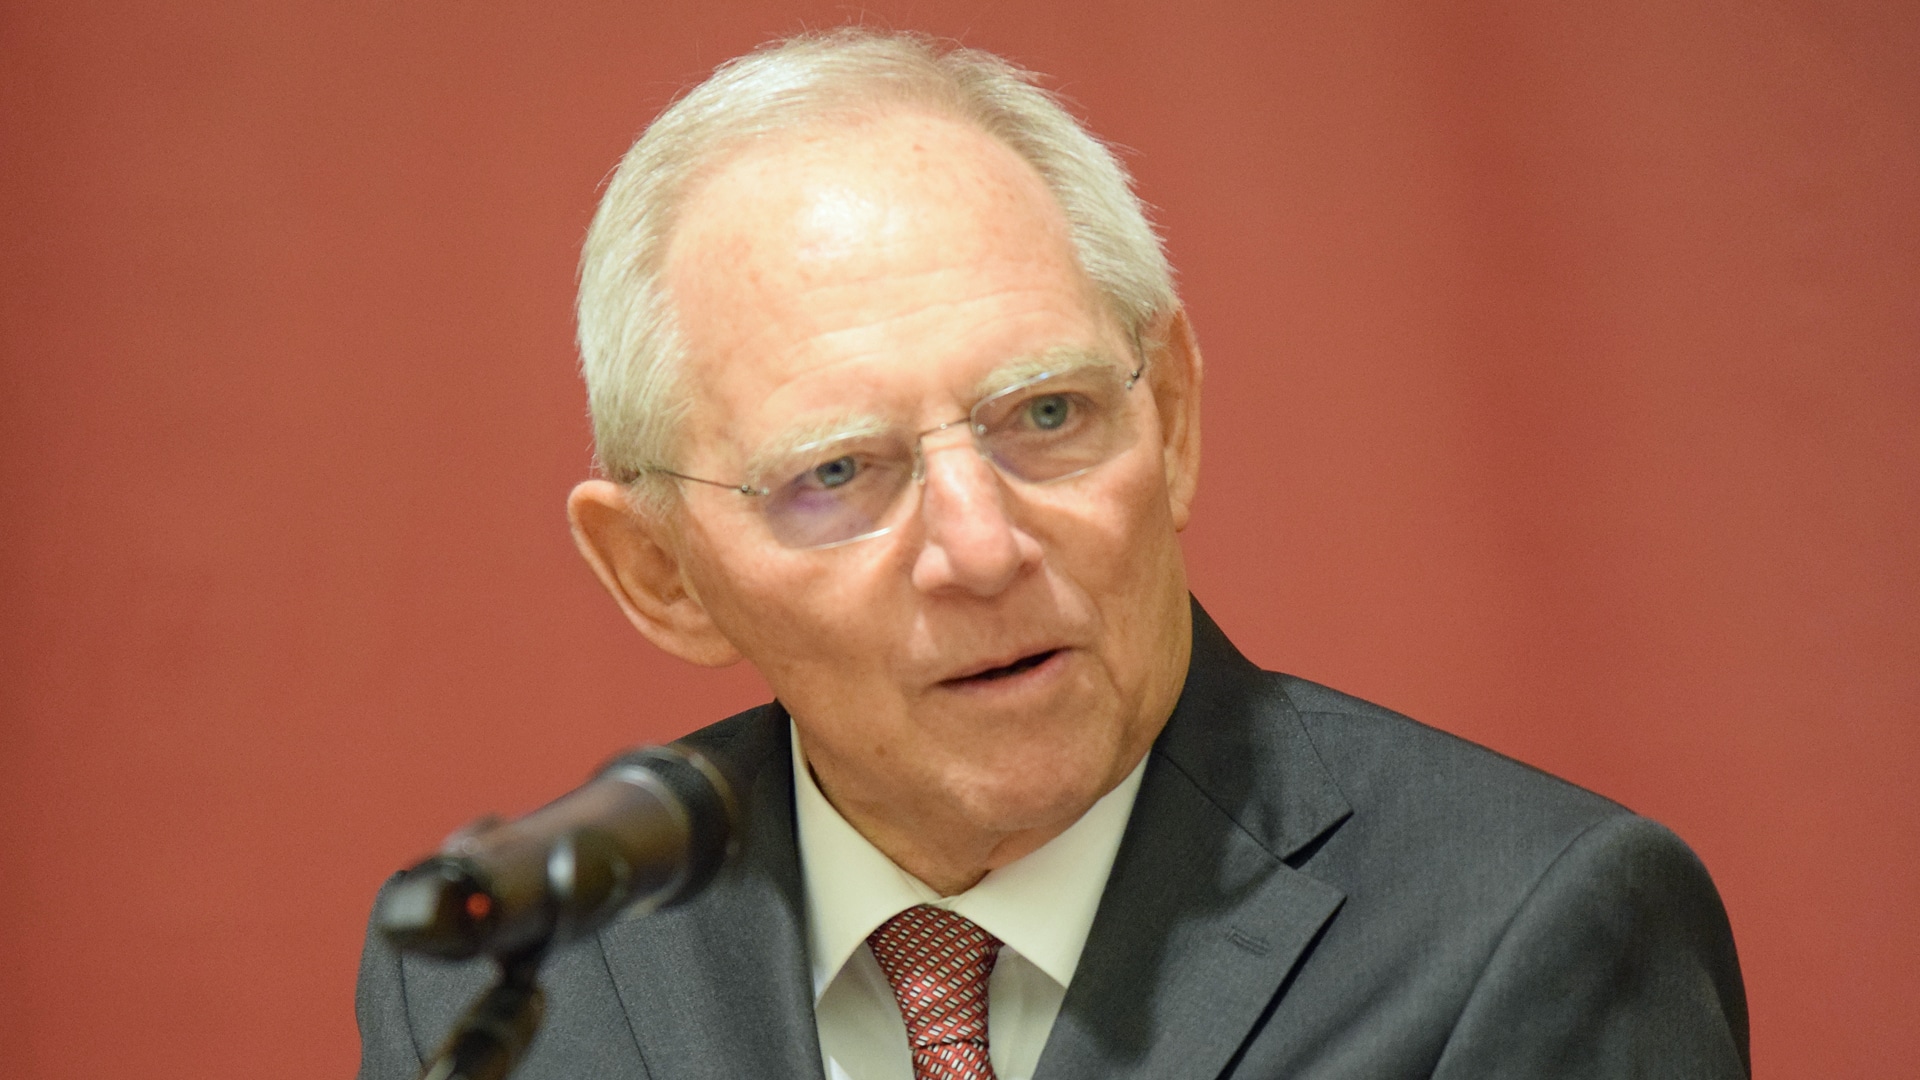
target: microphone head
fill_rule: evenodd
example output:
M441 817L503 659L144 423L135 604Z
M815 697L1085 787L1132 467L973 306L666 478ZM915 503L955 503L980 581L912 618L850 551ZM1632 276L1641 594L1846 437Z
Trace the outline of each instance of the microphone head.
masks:
M452 960L469 958L478 954L491 926L494 902L480 878L463 860L443 855L430 858L403 873L382 894L373 916L376 927L396 948Z

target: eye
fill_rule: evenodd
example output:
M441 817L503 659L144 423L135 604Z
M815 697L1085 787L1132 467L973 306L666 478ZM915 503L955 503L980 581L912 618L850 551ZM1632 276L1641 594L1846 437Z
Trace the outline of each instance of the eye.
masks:
M1036 397L1026 404L1025 409L1029 422L1036 428L1042 431L1051 431L1058 430L1068 421L1071 409L1069 396L1056 393Z
M852 455L845 455L814 467L806 474L806 478L823 489L831 489L839 487L852 481L860 470L859 464Z

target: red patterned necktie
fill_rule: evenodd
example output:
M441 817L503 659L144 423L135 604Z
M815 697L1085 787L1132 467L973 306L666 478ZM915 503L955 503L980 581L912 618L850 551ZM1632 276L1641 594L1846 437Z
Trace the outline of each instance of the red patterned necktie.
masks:
M867 941L892 987L906 1026L913 1059L915 1080L995 1080L987 1049L987 987L1002 942L964 917L944 909L923 905L906 910L879 927Z

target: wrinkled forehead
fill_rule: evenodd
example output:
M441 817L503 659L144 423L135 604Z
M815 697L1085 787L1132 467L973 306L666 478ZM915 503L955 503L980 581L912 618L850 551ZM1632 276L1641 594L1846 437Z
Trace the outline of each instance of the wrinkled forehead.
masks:
M772 386L813 365L912 352L922 361L941 353L952 329L991 353L992 319L1105 308L1077 261L1066 220L1051 192L1031 166L1006 146L965 123L927 113L901 112L867 120L801 130L753 145L705 177L685 202L665 263L665 281L687 350L684 376L696 399L750 374ZM982 372L959 372L955 377L970 385Z

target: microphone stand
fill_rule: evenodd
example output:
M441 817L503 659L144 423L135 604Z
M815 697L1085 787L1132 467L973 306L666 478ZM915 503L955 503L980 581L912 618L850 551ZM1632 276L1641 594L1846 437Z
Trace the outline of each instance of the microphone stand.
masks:
M545 1018L545 998L535 979L551 941L545 938L522 951L498 957L498 976L493 985L474 1000L452 1029L432 1060L424 1065L419 1080L504 1080L522 1059Z

